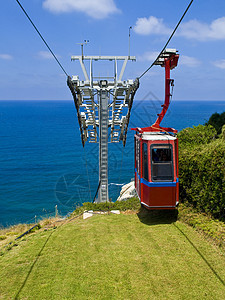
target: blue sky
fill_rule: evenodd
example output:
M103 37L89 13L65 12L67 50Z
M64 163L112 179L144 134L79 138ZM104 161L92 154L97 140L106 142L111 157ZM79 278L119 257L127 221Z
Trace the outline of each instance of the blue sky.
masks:
M137 61L128 63L123 79L134 79L142 73L152 62L164 45L173 29L190 1L164 0L159 1L151 0L138 1L134 0L20 0L20 1L66 70L69 75L82 75L79 63L70 61L71 55L80 55L80 48L78 44L86 39L90 42L84 46L84 54L89 55L128 55L128 30L131 25L131 55L137 56ZM209 0L205 1L195 0L177 32L168 47L179 49L180 60L177 68L172 71L172 76L175 80L174 100L225 100L225 0ZM70 100L72 97L66 84L66 77L49 53L47 49L28 21L15 0L1 1L0 24L0 100ZM150 92L154 93L158 99L162 99L164 92L164 70L158 66L154 66L141 80L136 99L142 99ZM95 73L101 72L95 63ZM107 64L106 69L108 74L112 69Z

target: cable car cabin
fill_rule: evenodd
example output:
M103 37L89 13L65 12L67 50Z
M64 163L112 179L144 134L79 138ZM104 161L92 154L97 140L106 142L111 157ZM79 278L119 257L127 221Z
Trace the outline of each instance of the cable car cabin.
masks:
M179 57L177 53L176 49L165 49L159 56L154 63L155 64L165 68L165 100L162 106L162 110L154 124L149 127L141 128L131 128L136 131L135 138L135 187L142 205L149 209L174 209L178 206L179 200L178 166L178 141L175 134L177 130L170 128L164 128L160 126L160 124L164 117L168 109L171 98L170 87L173 86L174 81L170 78L170 70L174 69L177 65Z
M149 209L174 209L178 206L179 200L178 173L178 141L175 135L159 132L141 132L137 131L135 135L135 187L142 205Z

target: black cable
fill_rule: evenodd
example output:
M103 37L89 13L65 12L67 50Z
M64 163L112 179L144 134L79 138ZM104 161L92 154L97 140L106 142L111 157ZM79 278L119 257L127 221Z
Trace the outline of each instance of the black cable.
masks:
M16 0L16 1L28 19L40 37L52 55L60 67L67 77L68 77L68 74L67 73L59 61L54 53L49 46L48 43L47 43L42 35L33 22L23 7L19 1L20 0Z
M194 0L191 0L188 6L183 14L181 18L177 24L175 28L169 38L167 42L157 57L148 69L139 76L138 79L139 79L145 75L153 66L163 52L166 48L176 31L183 19L190 7Z
M101 181L100 179L96 193L92 202L93 204L95 200L99 190L101 182Z

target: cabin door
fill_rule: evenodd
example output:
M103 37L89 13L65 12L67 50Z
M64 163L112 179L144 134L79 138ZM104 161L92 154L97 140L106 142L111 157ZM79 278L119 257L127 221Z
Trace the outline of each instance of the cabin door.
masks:
M153 206L161 207L166 206L174 206L174 204L176 193L176 186L174 183L174 173L173 152L173 148L171 144L153 144L150 149L151 153L151 180L150 205Z

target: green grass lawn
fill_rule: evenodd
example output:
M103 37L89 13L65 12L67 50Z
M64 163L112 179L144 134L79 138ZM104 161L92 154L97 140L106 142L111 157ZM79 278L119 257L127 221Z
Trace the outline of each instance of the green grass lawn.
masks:
M189 226L175 219L175 217L168 212L159 213L155 212L148 213L144 212L136 214L106 215L98 215L86 220L78 218L60 227L46 231L40 231L21 240L10 251L6 251L0 258L0 299L220 299L224 299L225 291L225 259L223 250L215 246Z

